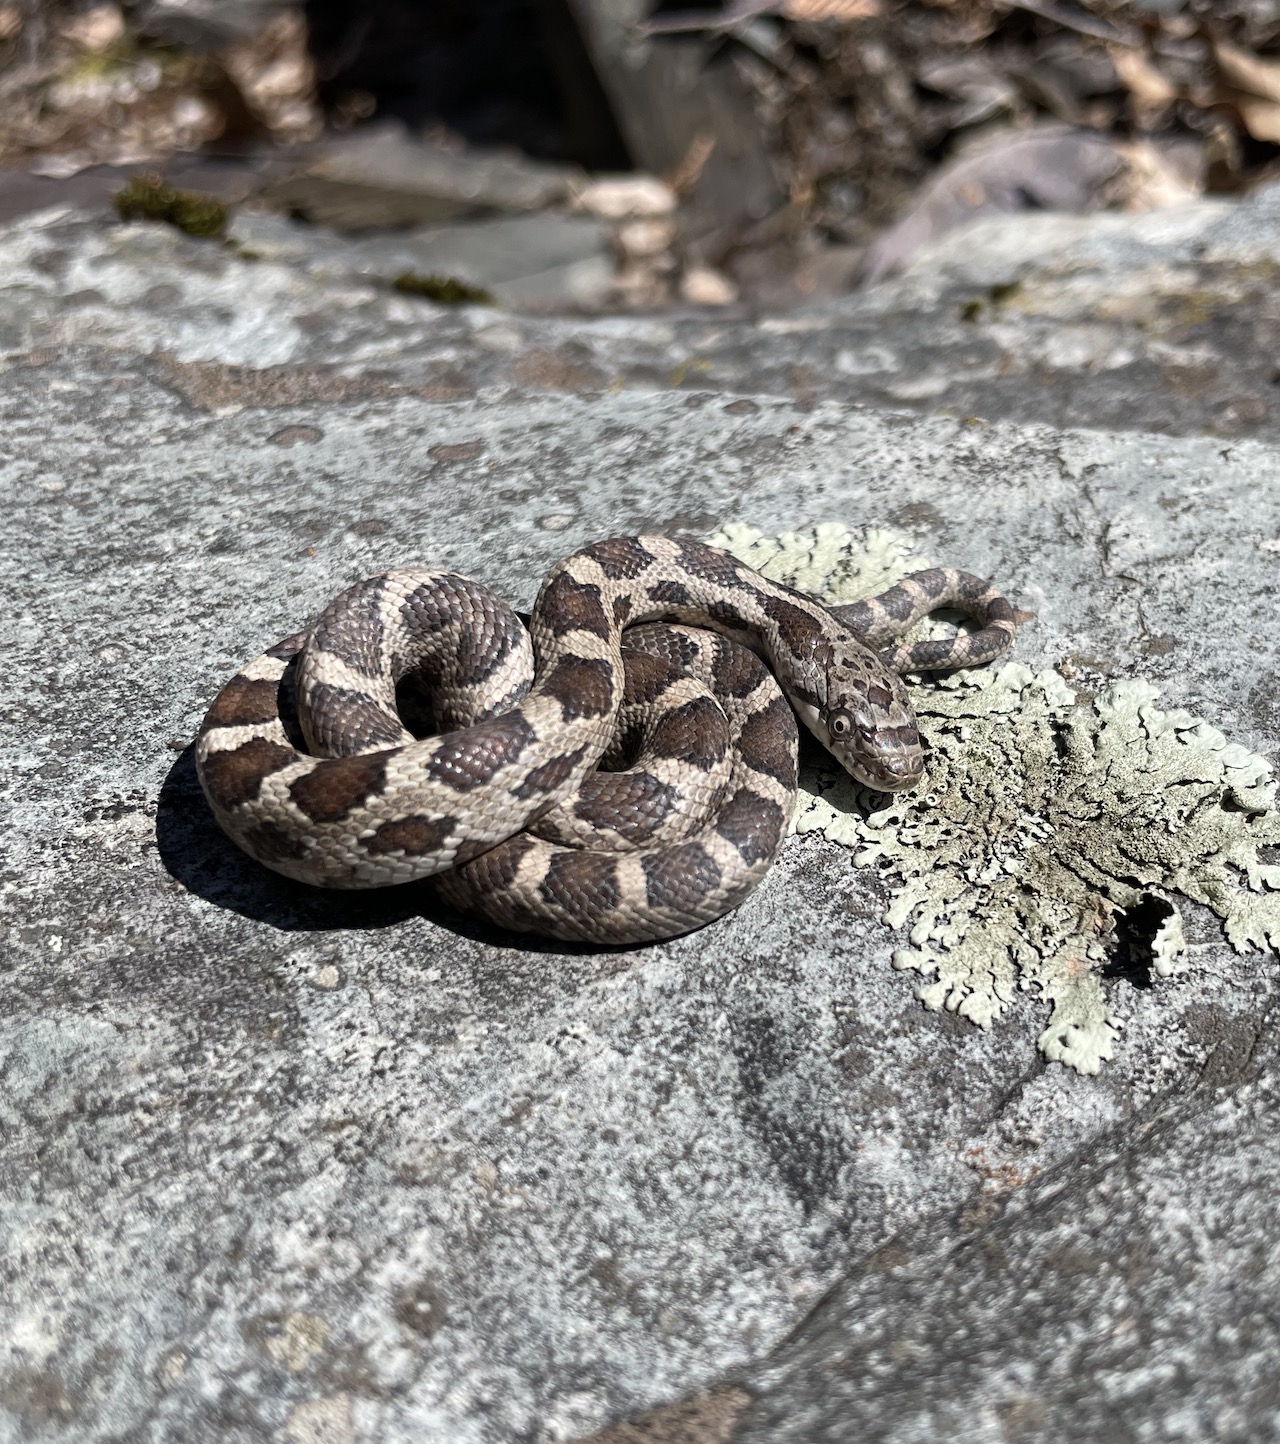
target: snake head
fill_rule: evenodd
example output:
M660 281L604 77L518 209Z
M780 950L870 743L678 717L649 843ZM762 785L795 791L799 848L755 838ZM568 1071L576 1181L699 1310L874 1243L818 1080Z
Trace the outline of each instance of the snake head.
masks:
M924 754L914 715L902 678L861 644L834 649L825 659L825 696L803 711L804 722L855 780L878 791L891 792L912 788L923 778Z

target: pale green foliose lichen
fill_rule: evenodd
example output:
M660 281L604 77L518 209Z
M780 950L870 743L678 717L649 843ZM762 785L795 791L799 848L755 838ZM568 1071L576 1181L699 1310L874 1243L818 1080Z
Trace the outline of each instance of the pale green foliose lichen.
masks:
M1150 941L1150 972L1161 979L1186 970L1186 945L1175 895L1191 899L1215 911L1236 951L1280 949L1280 867L1265 865L1259 849L1280 844L1275 782L1269 764L1198 717L1157 707L1157 689L1141 679L1116 682L1095 698L1079 699L1060 673L1010 662L909 686L929 755L927 778L914 792L891 796L870 792L832 765L803 769L795 830L816 832L851 849L856 866L877 866L893 892L885 922L907 931L910 945L894 952L893 965L922 976L916 995L931 1009L948 1008L986 1029L1021 989L1036 990L1052 1007L1039 1043L1046 1056L1089 1074L1110 1056L1121 1022L1106 999L1099 973L1117 945L1117 924L1126 911L1154 903L1161 920ZM772 538L738 525L712 539L769 576L834 601L858 600L925 564L907 538L879 529L858 536L836 523Z

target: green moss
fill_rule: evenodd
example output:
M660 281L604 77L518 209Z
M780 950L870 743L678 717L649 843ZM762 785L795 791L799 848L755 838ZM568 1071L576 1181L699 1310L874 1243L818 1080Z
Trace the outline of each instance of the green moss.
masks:
M64 84L75 85L85 82L127 74L129 69L128 59L118 44L100 52L87 52L80 55L72 66L67 69L61 78Z
M922 976L916 994L929 1008L951 1010L987 1029L1020 991L1034 990L1052 1009L1039 1043L1045 1056L1089 1074L1111 1055L1121 1021L1103 987L1102 970L1133 942L1141 918L1153 919L1144 962L1155 980L1187 970L1179 895L1204 905L1221 919L1227 941L1238 951L1280 951L1280 867L1266 865L1263 850L1280 845L1280 820L1271 765L1196 716L1156 707L1157 689L1143 680L1118 681L1082 698L1059 672L1011 662L909 687L929 756L929 773L919 789L890 797L863 789L833 764L804 770L795 826L849 847L856 867L877 867L892 891L885 921L908 934L892 965ZM771 539L739 526L716 540L770 576L836 601L857 600L927 562L910 554L911 541L878 531L859 537L830 525Z
M179 190L155 174L143 174L133 178L113 196L114 207L122 220L153 220L165 222L193 237L215 238L224 236L228 218L225 206L214 198L197 192Z
M963 323L975 323L982 319L988 308L993 312L998 310L1018 297L1023 289L1020 281L997 283L988 288L985 299L977 298L971 299L960 306L958 315Z
M393 289L400 293L418 296L445 305L473 304L496 305L495 297L487 290L452 277L434 274L425 276L406 270L392 281Z

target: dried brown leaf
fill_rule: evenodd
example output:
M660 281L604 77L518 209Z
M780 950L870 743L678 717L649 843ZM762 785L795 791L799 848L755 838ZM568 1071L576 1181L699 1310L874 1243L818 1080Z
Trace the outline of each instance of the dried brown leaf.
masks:
M881 0L730 0L723 8L716 10L705 7L651 17L640 25L642 31L649 34L679 33L686 31L722 31L759 16L775 15L799 22L837 21L846 22L876 18L882 13Z
M716 137L709 133L698 133L690 143L682 158L662 179L678 197L686 195L694 190L717 143Z
M1148 56L1138 50L1115 46L1110 49L1110 57L1120 80L1140 107L1154 109L1167 105L1177 98L1178 91Z
M1213 46L1214 56L1221 75L1229 84L1241 91L1266 101L1280 103L1280 61L1262 58L1225 41L1216 41ZM1256 134L1250 125L1251 133Z
M119 6L107 0L107 3L98 4L74 14L61 22L58 28L61 35L82 50L95 54L104 53L121 41L125 32L125 18Z
M1146 138L1117 145L1117 149L1127 166L1116 179L1110 191L1110 199L1126 211L1135 213L1185 204L1203 195L1207 159L1205 142L1191 139L1155 142Z
M783 4L771 7L790 20L813 22L831 20L848 22L879 17L881 10L880 0L786 0Z
M1264 99L1249 95L1237 93L1232 99L1241 116L1241 120L1251 136L1257 140L1280 144L1280 101Z

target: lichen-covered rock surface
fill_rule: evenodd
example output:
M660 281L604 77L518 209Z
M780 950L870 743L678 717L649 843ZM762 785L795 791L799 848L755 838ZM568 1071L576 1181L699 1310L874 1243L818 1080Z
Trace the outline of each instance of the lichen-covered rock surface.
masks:
M1186 711L1165 712L1155 705L1159 690L1141 679L1115 682L1098 695L1078 697L1062 672L1005 661L997 667L957 673L909 690L930 758L925 780L910 792L885 797L862 787L819 751L804 776L794 826L846 844L858 865L878 867L894 894L883 921L909 930L913 947L895 951L893 966L926 975L916 995L932 1009L946 1007L985 1028L1006 1009L1016 988L1035 990L1053 1006L1039 1045L1047 1057L1092 1074L1109 1057L1120 1023L1100 984L1108 961L1149 966L1155 978L1168 978L1185 969L1186 936L1176 894L1204 903L1223 919L1227 938L1239 952L1280 948L1280 871L1263 858L1280 840L1272 764ZM873 595L905 572L912 546L893 534L873 528L862 542L837 523L771 538L736 522L713 539L773 578L838 604Z
M924 375L931 301L910 312L910 279L832 311L828 332L733 321L537 321L487 309L446 312L336 267L289 263L91 216L42 216L0 232L5 735L4 972L0 1034L0 1439L318 1444L490 1444L643 1438L629 1418L680 1441L1258 1439L1278 1433L1276 958L1231 930L1223 896L1196 877L1264 899L1274 857L1256 833L1253 879L1230 830L1267 817L1264 770L1280 736L1274 582L1280 549L1280 450L1243 432L1199 400L1162 413L1164 380L1138 368L1123 431L1052 430L1016 374L985 419L857 408L856 363L793 395L777 378L879 305L875 344ZM964 734L999 737L985 691L1002 686L1067 741L1040 769L1073 765L1068 742L1155 756L1206 723L1192 776L1172 779L1218 844L1177 852L1137 836L1126 874L1113 825L1063 838L1062 797L1027 797L1025 813L1055 823L1061 844L1008 843L1042 878L1080 858L1098 946L1081 964L1117 1033L1096 1075L1045 1059L1045 984L992 990L1001 1015L976 1028L961 976L931 1012L893 956L956 948L908 908L884 922L904 886L927 890L931 819L856 818L815 781L833 814L795 837L757 895L704 932L644 950L564 953L458 924L409 891L355 897L317 893L267 874L225 842L199 798L188 743L206 704L233 668L358 577L403 561L445 561L527 605L545 568L578 544L618 530L804 532L834 522L890 572L932 558L996 577L1035 621L1019 637L1014 672L922 689L959 767ZM1071 300L1058 261L1023 257L1018 284L1048 307ZM1103 219L1069 244L1114 248L1110 292L1134 259ZM1167 801L1164 773L1131 792L1134 818L1159 824ZM1265 335L1265 306L1245 315L1225 300L1216 335ZM1009 353L1067 325L1007 316ZM862 828L894 835L884 871L858 864ZM1174 900L1181 943L1160 911L1122 888ZM1246 389L1248 356L1213 384ZM1193 215L1229 238L1236 214Z

